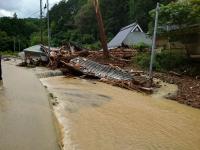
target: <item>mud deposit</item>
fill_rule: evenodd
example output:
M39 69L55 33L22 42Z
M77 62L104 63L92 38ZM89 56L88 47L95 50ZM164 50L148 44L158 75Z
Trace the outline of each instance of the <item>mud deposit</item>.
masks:
M54 78L41 79L42 83L47 86L49 90L57 101L58 103L54 108L56 116L63 127L63 131L64 137L63 142L65 150L144 150L200 150L200 110L196 109L171 101L153 96L151 97L134 92L111 86L106 84L90 81L78 79L59 77L52 77Z

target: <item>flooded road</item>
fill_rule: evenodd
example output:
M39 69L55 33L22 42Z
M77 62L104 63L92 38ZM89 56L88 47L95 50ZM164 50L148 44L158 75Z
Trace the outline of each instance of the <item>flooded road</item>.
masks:
M47 86L49 91L54 94L54 97L57 97L59 104L54 107L55 112L58 119L63 126L63 131L64 137L63 142L65 146L65 150L200 150L200 110L189 107L175 102L160 98L147 96L136 92L129 91L116 87L101 83L79 79L70 79L62 77L52 77L54 78L41 79L42 83Z
M3 63L3 75L4 79L3 88L0 85L0 150L58 150L58 147L56 137L56 132L53 123L53 119L48 100L48 96L47 93L41 84L31 71L21 68L15 66L7 63Z

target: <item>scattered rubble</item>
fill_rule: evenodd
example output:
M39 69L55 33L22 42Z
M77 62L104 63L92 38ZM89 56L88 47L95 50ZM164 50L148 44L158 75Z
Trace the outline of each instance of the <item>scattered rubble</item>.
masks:
M59 49L51 49L50 53L49 51L48 53L48 48L43 46L43 48L47 55L49 55L49 62L48 67L52 68L53 69L59 68L61 65L61 61L67 62L67 64L70 60L79 56L81 56L85 57L89 55L89 53L87 49L84 49L74 44L70 43L66 44L68 45L63 46Z
M191 77L185 76L180 76L169 74L160 73L156 73L155 76L155 77L160 79L166 82L171 83L178 85L178 92L176 96L174 95L167 98L169 98L171 99L179 102L196 108L200 108L200 80Z
M48 67L54 70L59 68L66 74L70 74L77 75L81 77L86 77L98 79L103 82L131 90L134 90L147 93L152 93L154 88L159 88L159 83L154 83L153 88L149 88L148 83L149 83L145 72L141 71L135 70L130 69L131 61L132 57L137 54L137 51L133 49L123 48L118 48L110 51L110 58L103 58L103 51L91 51L73 43L69 43L59 48L51 48L50 52L48 51L48 47L42 46L43 51L45 52L48 57L49 61ZM185 76L175 72L171 71L167 74L161 73L156 73L155 77L169 83L178 85L179 89L177 95L172 95L166 96L169 98L185 104L189 105L193 107L200 108L200 84L199 75L195 78ZM121 68L130 68L125 70Z
M138 53L137 52L137 51L133 49L126 49L122 48L119 48L115 49L108 51L110 52L110 56L112 56L108 59L104 59L103 56L103 52L101 51L96 51L90 52L90 54L87 58L100 63L103 64L108 65L112 64L114 66L124 67L129 66L131 62L131 58Z
M136 79L134 79L133 73L124 70L119 67L124 67L131 63L130 62L130 61L133 55L136 54L136 51L132 49L128 49L118 48L114 50L110 50L110 55L112 56L108 59L102 59L103 57L103 52L101 51L96 52L92 51L90 51L77 45L73 43L69 43L59 49L52 49L49 54L47 47L43 47L44 51L49 55L49 62L48 66L52 69L61 68L65 68L65 72L71 73L72 74L81 76L84 75L86 77L102 79L100 81L108 83L128 89L132 90L136 90L142 92L149 93L153 92L153 89L151 88L146 87L146 82L148 82L146 78L141 76L139 80L138 75Z

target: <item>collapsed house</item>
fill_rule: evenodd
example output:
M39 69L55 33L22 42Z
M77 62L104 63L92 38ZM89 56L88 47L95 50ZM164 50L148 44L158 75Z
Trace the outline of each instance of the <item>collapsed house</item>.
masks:
M119 32L108 44L108 48L111 49L112 49L123 46L133 47L134 45L138 45L142 43L144 43L146 45L151 46L152 42L151 38L145 33L143 31L139 25L140 24L134 23L132 24L122 28Z
M133 51L128 49L123 50L119 49L111 50L111 61L116 60L117 65L113 65L113 63L106 63L105 59L103 63L93 59L97 58L104 54L101 52L92 52L74 43L69 42L60 48L50 48L50 51L47 46L39 45L33 46L24 50L23 52L24 54L26 63L22 66L31 66L29 67L40 65L42 64L36 62L46 61L45 66L54 70L60 68L63 72L63 73L67 75L71 75L86 76L90 78L100 79L100 81L132 90L142 91L148 92L152 92L152 88L145 88L147 84L146 77L137 74L139 73L134 74L131 72L124 70L119 67L122 62L128 61L122 58L131 58ZM29 62L26 61L29 60Z
M148 81L145 76L141 76L141 74L137 72L137 73L126 71L125 70L115 66L107 65L103 65L99 63L93 61L86 58L81 57L77 57L73 59L68 63L64 61L61 61L70 72L80 76L81 75L88 76L86 77L92 78L96 78L100 79L101 82L103 82L117 86L131 90L135 90L140 92L151 93L153 92L153 88L146 87L148 86Z
M36 45L29 47L23 50L23 52L19 53L19 55L22 59L26 61L26 62L31 60L35 60L48 61L48 58L44 50L43 50L41 45Z

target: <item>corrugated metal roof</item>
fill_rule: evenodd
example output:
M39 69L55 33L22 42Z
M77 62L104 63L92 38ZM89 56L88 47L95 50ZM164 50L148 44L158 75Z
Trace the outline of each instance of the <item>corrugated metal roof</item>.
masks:
M138 23L133 23L125 27L121 28L120 32L121 31L125 30L129 28L134 28L137 24Z
M37 53L44 54L44 53L41 49L41 45L37 45L24 49L24 52L28 52Z
M128 35L133 29L133 28L138 24L134 23L130 25L122 28L118 34L108 43L108 48L115 48L121 46L123 42Z
M97 77L101 78L105 78L114 80L127 81L131 81L133 80L133 76L129 73L121 69L115 68L110 66L104 65L98 63L85 58L79 57L76 58L71 60L70 63L75 64L80 66L80 71L88 75L88 74L95 75Z

